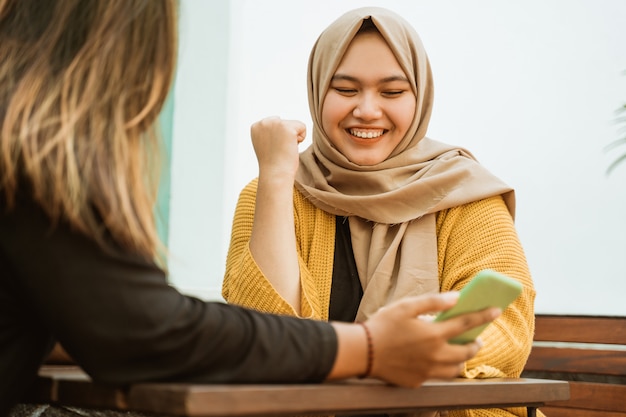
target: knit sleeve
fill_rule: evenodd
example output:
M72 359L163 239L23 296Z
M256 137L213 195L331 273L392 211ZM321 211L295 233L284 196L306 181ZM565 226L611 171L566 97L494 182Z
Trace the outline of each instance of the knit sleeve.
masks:
M298 316L293 308L274 288L269 280L265 277L252 255L249 246L254 216L257 186L258 181L255 179L246 186L240 194L235 213L232 228L230 245L227 257L225 274L222 286L222 295L227 302L269 313ZM314 285L314 281L298 247L300 278L302 287L301 304L301 317L317 319L321 319L323 315L320 309L317 291Z
M507 377L519 377L531 350L534 331L534 307L535 291L523 249L520 242L512 219L501 197L497 196L468 204L441 212L437 218L439 269L441 291L458 290L465 286L476 273L483 269L490 268L520 281L523 285L522 294L503 313L500 317L487 327L481 335L484 345L475 358L467 362L464 376L470 378Z

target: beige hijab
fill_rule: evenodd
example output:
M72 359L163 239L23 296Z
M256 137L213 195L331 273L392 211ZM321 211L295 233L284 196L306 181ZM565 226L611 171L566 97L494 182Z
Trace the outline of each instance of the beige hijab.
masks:
M383 8L360 8L346 13L329 26L319 37L310 55L308 73L309 104L313 122L313 144L300 154L300 167L296 177L296 187L316 206L332 214L349 217L354 255L364 293L357 315L357 321L363 321L385 304L401 297L439 291L435 214L439 211L492 196L503 195L510 211L514 216L514 191L481 166L469 152L425 137L433 103L433 83L429 61L420 39L410 24L397 14ZM321 114L323 101L331 79L345 52L364 20L370 17L392 50L411 83L417 98L415 118L406 135L386 160L373 166L360 166L351 162L334 147L322 128Z

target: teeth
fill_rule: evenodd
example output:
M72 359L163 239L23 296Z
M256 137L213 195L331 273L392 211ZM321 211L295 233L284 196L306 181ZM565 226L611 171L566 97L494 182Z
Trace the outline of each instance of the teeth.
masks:
M380 136L384 133L382 130L378 131L361 131L353 129L350 129L350 134L360 138L364 138L369 139L376 138Z

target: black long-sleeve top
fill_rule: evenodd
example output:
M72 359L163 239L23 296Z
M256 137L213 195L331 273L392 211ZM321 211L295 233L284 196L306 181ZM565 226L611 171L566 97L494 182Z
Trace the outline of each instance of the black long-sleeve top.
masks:
M337 346L336 334L329 323L262 314L217 302L206 302L181 294L168 284L166 274L153 264L118 250L104 251L93 241L61 222L53 226L40 207L27 197L18 196L17 205L10 211L6 211L6 203L0 195L0 415L21 398L35 378L39 367L55 342L59 341L83 369L96 381L120 385L143 381L180 381L213 383L244 382L319 382L329 373L335 357Z

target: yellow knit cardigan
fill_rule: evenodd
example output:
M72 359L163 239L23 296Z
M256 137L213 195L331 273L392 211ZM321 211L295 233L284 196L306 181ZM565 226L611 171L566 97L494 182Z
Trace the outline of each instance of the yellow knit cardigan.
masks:
M476 356L467 362L462 376L469 378L519 377L530 352L534 330L534 306L535 292L526 259L511 217L501 197L497 196L442 211L437 214L438 269L440 280L440 291L460 290L476 272L486 268L491 268L519 280L525 286L521 296L511 305L481 335L484 345ZM300 267L302 317L324 320L328 320L335 240L335 216L315 207L294 188L295 223ZM266 312L290 315L296 315L295 310L277 293L258 267L249 250L249 244L254 214L257 184L256 178L242 190L235 213L222 290L225 301ZM526 416L524 407L511 409L463 410L450 411L451 416Z

